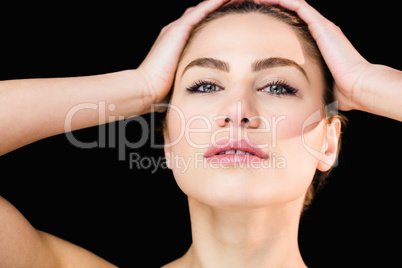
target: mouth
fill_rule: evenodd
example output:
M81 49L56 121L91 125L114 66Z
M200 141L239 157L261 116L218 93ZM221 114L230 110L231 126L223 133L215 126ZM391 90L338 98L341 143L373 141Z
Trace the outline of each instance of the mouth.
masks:
M240 140L223 139L218 141L210 146L207 150L204 156L208 161L216 161L220 163L225 163L230 164L239 162L258 161L262 161L268 159L268 155L261 150L258 146L249 141L244 139Z
M228 155L232 154L245 155L254 155L253 153L246 151L235 149L230 149L232 150L223 151L216 154L217 155Z

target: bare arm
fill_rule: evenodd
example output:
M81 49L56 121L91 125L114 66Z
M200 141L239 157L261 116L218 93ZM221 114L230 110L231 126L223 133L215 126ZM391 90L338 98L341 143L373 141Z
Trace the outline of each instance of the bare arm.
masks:
M110 115L112 119L119 116L126 116L138 115L148 112L152 97L145 91L146 85L144 80L137 70L131 70L94 76L68 78L36 79L16 80L0 82L0 155L40 139L68 131L89 127L107 122ZM99 109L80 109L72 115L71 110L78 105L88 103L99 105L100 102L105 102L106 106L114 109L105 109L105 115L102 115L106 122L102 122L103 118L99 118ZM65 129L65 121L68 114L75 116L71 120L71 129Z
M179 58L193 27L209 13L229 0L210 0L200 3L197 7L189 8L181 18L164 27L144 62L137 69L95 76L51 79L34 79L7 81L0 82L0 155L4 154L25 145L40 139L65 132L101 124L109 122L109 115L113 119L118 119L122 116L126 117L143 114L151 111L151 104L162 102L171 88ZM74 116L71 127L65 128L65 120L70 111L79 105L89 103L94 104L88 109L80 109ZM105 102L104 120L99 118L99 112L95 106L100 102Z
M360 78L355 89L351 92L352 96L349 98L340 92L339 92L337 97L340 101L343 99L350 99L352 100L348 110L352 109L356 109L383 116L400 121L402 121L402 71L401 71L382 65L369 64L365 72Z
M0 82L0 155L4 154L34 141L56 134L109 122L109 116L113 120L150 112L151 104L162 102L170 90L180 55L192 28L210 12L222 5L228 0L209 0L201 3L196 7L188 9L180 19L170 24L163 29L150 52L140 67L135 70L131 70L102 75L70 78L13 80ZM86 250L48 234L34 229L15 207L0 196L0 267L91 267L98 268L114 266ZM100 116L97 105L104 101L104 115ZM66 119L70 115L71 125L66 128ZM75 109L84 103L84 109Z
M86 250L61 239L35 229L29 223L14 206L0 196L0 267L6 268L23 267L40 267L44 268L49 267L87 267L102 268L100 267L110 268L115 266Z

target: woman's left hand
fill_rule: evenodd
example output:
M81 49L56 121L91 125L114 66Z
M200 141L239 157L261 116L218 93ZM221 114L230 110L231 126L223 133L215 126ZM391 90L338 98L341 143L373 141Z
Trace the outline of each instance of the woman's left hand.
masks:
M339 108L342 110L349 110L356 109L384 116L402 121L402 78L402 72L383 65L374 65L365 60L353 46L342 32L340 28L324 17L304 0L254 0L257 4L280 5L288 9L296 12L307 24L312 35L316 41L325 61L331 72L335 80L334 91L336 99L339 101ZM383 90L384 85L387 85L387 91ZM230 3L242 1L236 0Z
M196 6L187 9L181 17L163 28L147 56L137 69L141 74L145 81L142 96L151 96L144 99L145 112L150 112L152 104L167 102L167 96L172 86L178 62L188 39L193 28L200 22L210 13L230 0L209 0L203 1ZM158 111L163 111L163 108Z

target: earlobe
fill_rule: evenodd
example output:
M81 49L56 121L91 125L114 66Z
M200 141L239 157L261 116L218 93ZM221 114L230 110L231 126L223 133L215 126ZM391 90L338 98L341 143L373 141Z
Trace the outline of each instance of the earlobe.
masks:
M337 116L331 119L330 123L327 124L326 129L325 145L325 149L320 160L318 164L317 169L323 172L330 170L336 163L339 151L341 128L341 121Z

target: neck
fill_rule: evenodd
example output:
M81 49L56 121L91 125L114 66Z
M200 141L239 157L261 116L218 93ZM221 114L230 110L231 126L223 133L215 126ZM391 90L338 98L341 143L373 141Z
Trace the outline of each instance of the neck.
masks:
M197 201L189 197L189 203L192 226L193 243L188 252L182 259L190 267L204 268L213 267L306 267L300 254L297 241L300 210L299 201L282 208L263 208L236 210L228 210L213 208Z

